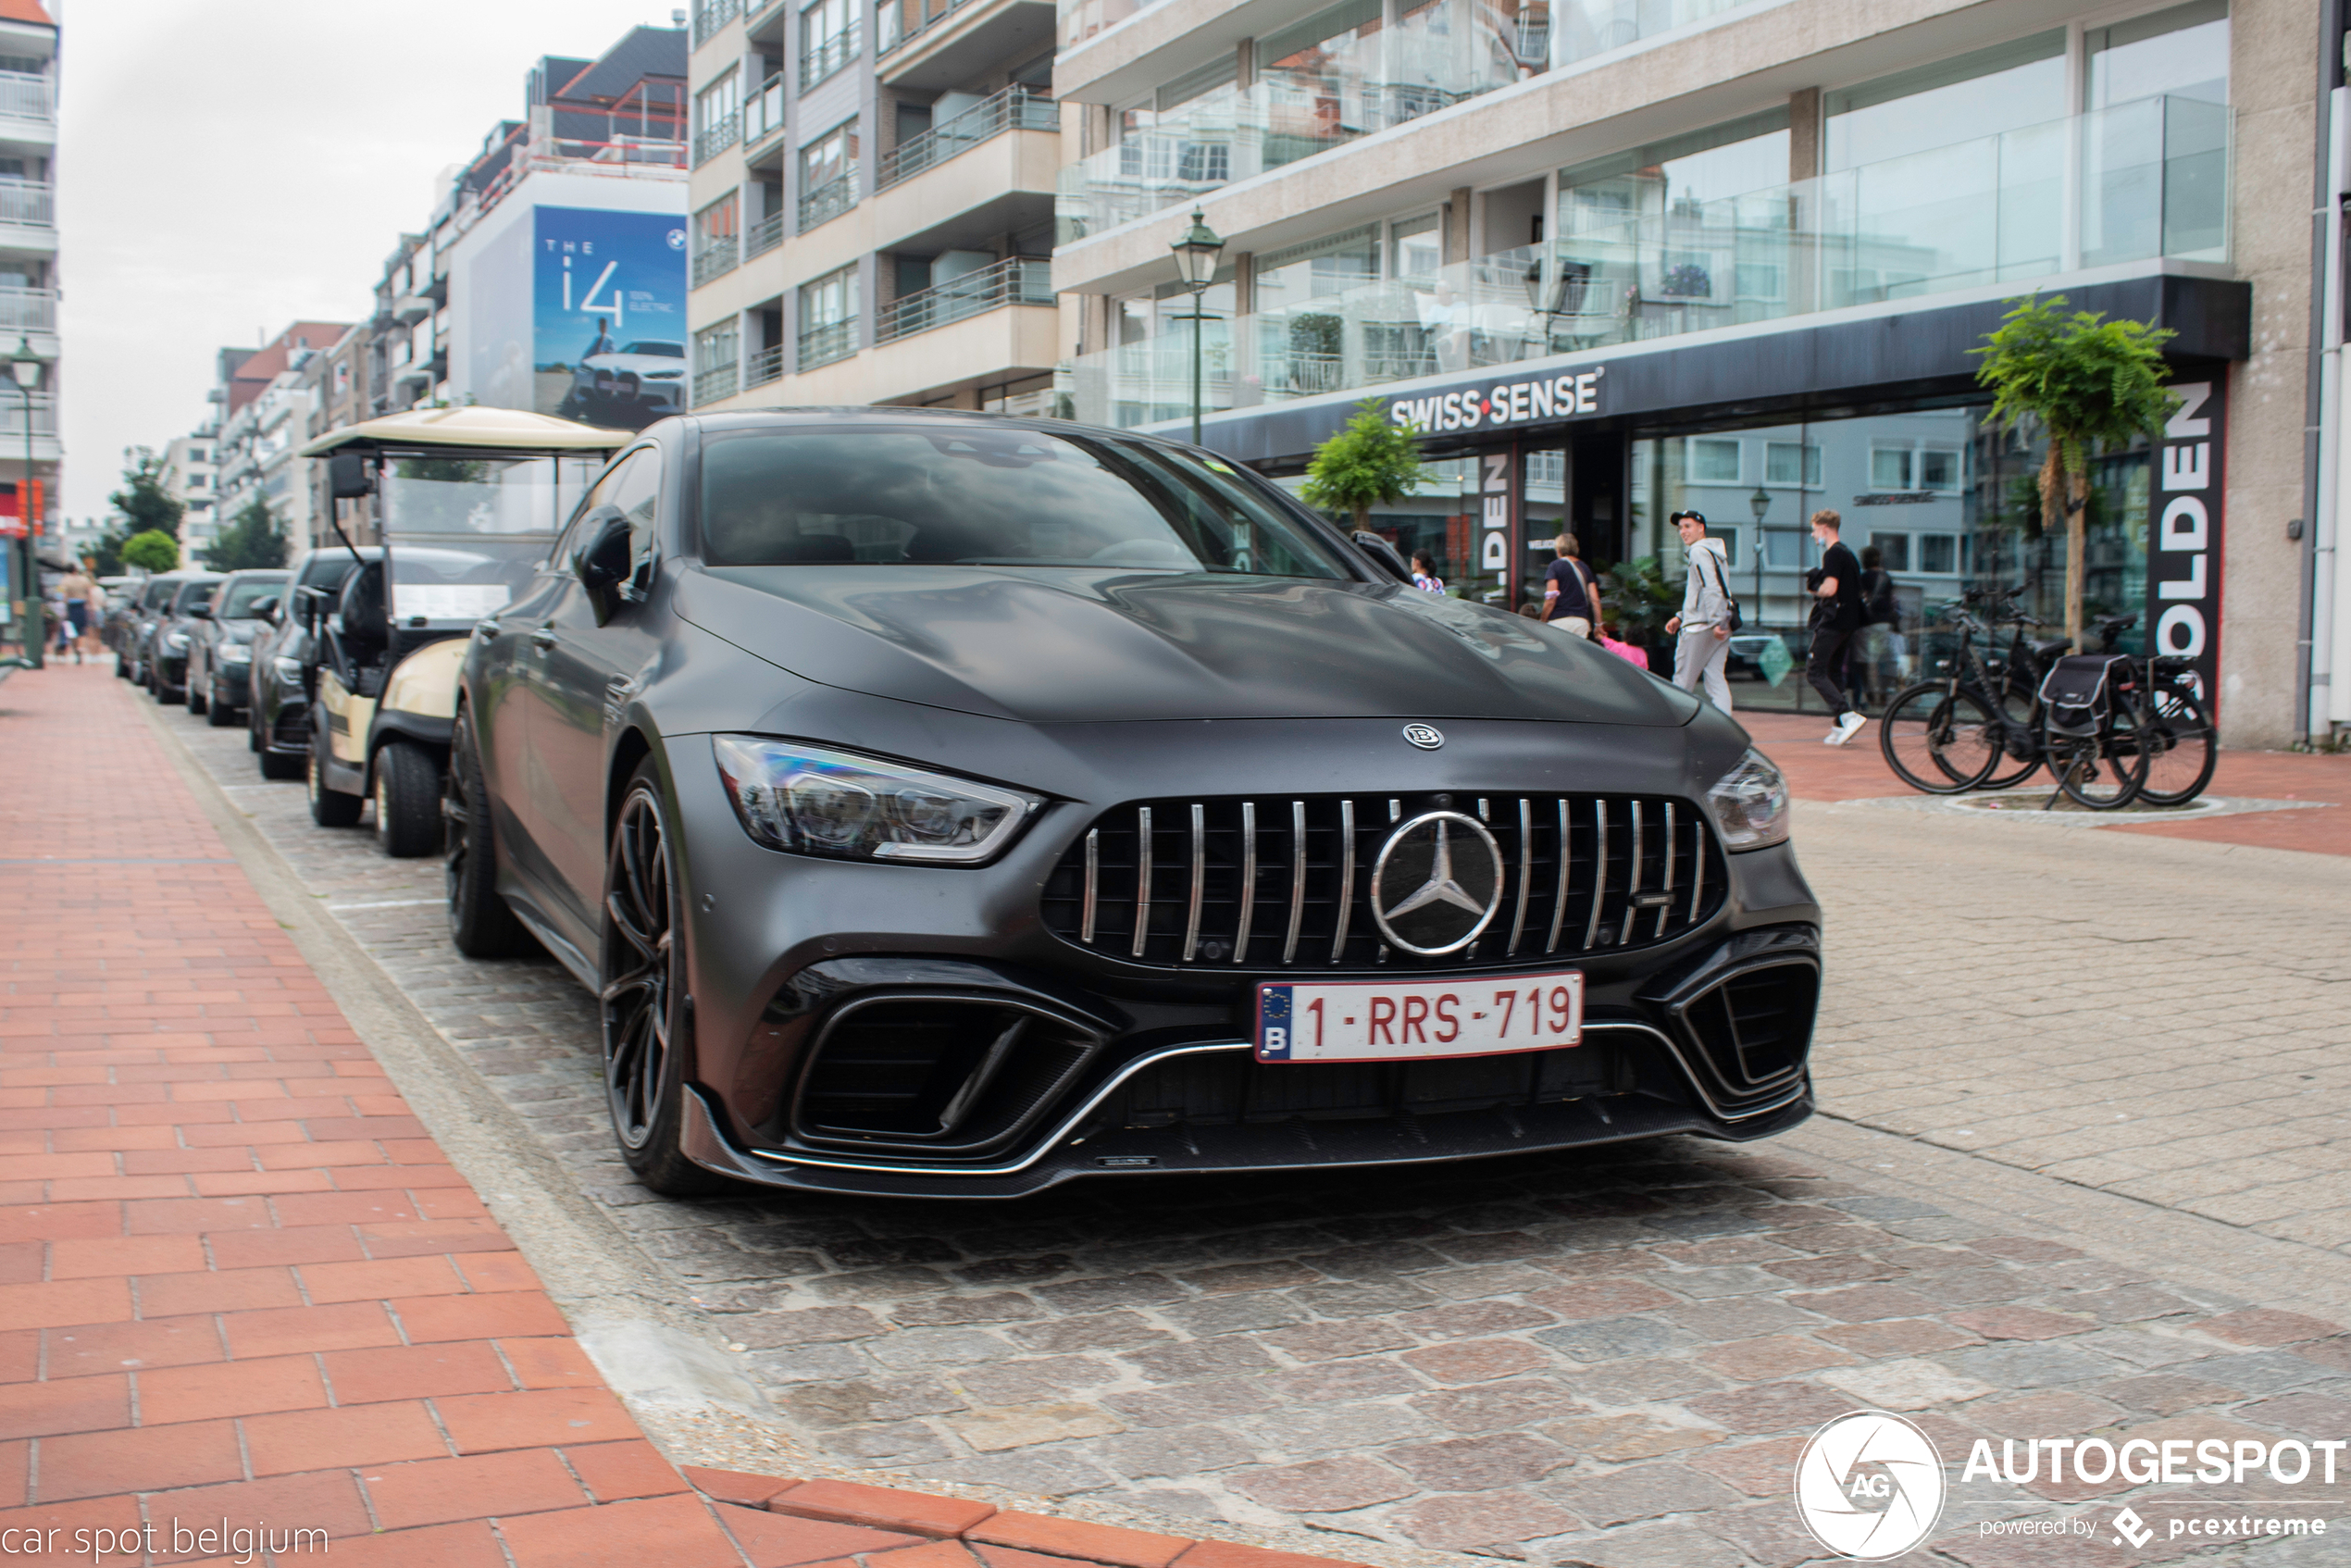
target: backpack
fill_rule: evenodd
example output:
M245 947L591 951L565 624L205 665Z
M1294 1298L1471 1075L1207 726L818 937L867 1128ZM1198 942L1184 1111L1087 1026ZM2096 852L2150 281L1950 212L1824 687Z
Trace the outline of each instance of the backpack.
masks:
M1723 623L1731 632L1737 632L1743 626L1743 618L1737 599L1730 591L1722 572L1722 555L1717 552L1701 550L1698 552L1698 558L1711 560L1714 564L1715 586L1721 591L1726 605Z
M2129 687L2133 678L2131 661L2126 655L2074 654L2058 658L2040 686L2039 697L2044 708L2044 725L2048 733L2070 738L2085 738L2096 732L2111 711L2111 691Z

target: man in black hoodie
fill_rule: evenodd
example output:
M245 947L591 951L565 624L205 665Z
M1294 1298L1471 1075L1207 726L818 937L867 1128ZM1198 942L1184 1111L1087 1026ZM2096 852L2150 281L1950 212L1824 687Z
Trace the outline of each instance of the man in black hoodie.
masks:
M1840 541L1841 517L1834 509L1822 509L1810 516L1811 532L1823 550L1822 565L1807 574L1807 584L1815 596L1812 635L1807 666L1807 678L1826 703L1836 720L1824 743L1844 746L1867 722L1847 694L1850 647L1862 624L1861 568L1853 552Z

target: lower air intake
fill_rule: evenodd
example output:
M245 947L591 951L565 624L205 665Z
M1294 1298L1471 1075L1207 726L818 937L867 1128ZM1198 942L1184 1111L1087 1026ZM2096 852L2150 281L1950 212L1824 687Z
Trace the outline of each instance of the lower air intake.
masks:
M981 1152L1016 1135L1045 1108L1099 1047L1094 1036L1062 1020L1025 1008L976 998L899 996L851 1002L826 1020L802 1076L792 1120L794 1135L808 1142L871 1149L899 1147L940 1155Z

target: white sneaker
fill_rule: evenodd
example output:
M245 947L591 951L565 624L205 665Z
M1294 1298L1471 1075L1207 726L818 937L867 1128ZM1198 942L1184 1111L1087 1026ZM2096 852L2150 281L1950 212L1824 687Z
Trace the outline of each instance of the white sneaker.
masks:
M1826 744L1840 746L1847 744L1852 737L1864 727L1867 721L1864 716L1858 712L1847 712L1840 716L1836 723L1836 727L1825 740Z

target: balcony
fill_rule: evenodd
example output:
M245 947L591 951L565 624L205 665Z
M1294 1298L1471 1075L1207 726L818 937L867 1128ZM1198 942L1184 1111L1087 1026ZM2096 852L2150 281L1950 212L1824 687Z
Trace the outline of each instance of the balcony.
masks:
M857 320L852 318L803 329L800 335L796 363L797 371L803 372L849 357L858 350Z
M10 127L6 122L32 122L53 127L56 118L55 90L51 80L47 75L12 71L0 71L0 136L6 136Z
M0 225L54 230L55 226L54 188L46 183L10 179L0 179Z
M701 0L694 9L692 44L696 48L703 46L720 30L743 13L741 0Z
M694 406L700 407L735 394L740 389L740 365L737 361L729 360L697 369L691 380L691 400Z
M1051 50L1056 26L1052 0L876 0L877 74L889 85L933 92L959 89L1011 61L1034 58Z
M1068 50L1157 4L1161 0L1058 0L1057 31L1060 49Z
M56 291L44 289L0 289L0 333L54 332L56 329Z
M758 351L750 357L742 378L743 390L771 384L781 379L783 372L783 347L779 344Z
M1051 285L1051 263L1043 259L1014 257L900 298L881 309L877 324L876 343L886 343L1013 305L1051 306L1056 299Z
M743 257L747 261L777 248L782 243L784 214L778 211L753 225L745 233Z
M853 207L858 200L856 174L854 168L804 193L797 204L797 233L804 234Z
M740 139L743 118L740 110L728 112L697 133L693 143L693 165L698 168L721 153L736 145Z
M885 190L1008 131L1020 130L1059 133L1059 112L1052 101L1016 85L994 94L978 105L900 144L882 159L877 189Z
M1192 203L1212 190L1275 169L1511 84L1520 79L1514 33L1507 37L1484 11L1471 27L1446 31L1451 7L1433 7L1397 30L1398 39L1377 56L1392 63L1396 80L1375 80L1336 71L1324 76L1268 76L1248 88L1228 86L1208 93L1117 144L1066 167L1059 179L1057 243L1066 245L1174 205Z
M1573 65L1672 31L1698 23L1748 4L1751 0L1552 0L1549 47L1550 64Z
M742 113L740 138L747 156L770 138L784 131L786 124L786 89L783 75L779 72L766 79L746 102Z
M0 462L10 456L10 442L15 442L15 454L20 457L27 432L27 407L25 396L19 394L0 399ZM36 438L54 438L57 433L57 408L55 394L35 393L31 400L31 434Z
M709 240L694 253L691 265L691 287L699 288L736 268L740 263L740 243L738 236L728 235Z
M1427 279L1388 280L1205 325L1203 408L1217 410L1329 394L1830 311L1989 288L2020 288L2084 268L2172 261L2225 267L2230 261L2232 111L2208 101L2157 97L1707 203L1674 197L1662 187L1637 193L1634 208L1578 205L1574 190L1563 193L1559 239L1445 268ZM1077 419L1127 427L1186 417L1190 407L1191 324L1180 320L1176 332L1076 359L1068 377Z
M889 55L903 45L914 42L978 0L885 0L877 6L877 57Z
M853 21L847 29L829 37L815 40L800 56L799 90L803 93L846 67L857 54L856 30Z

